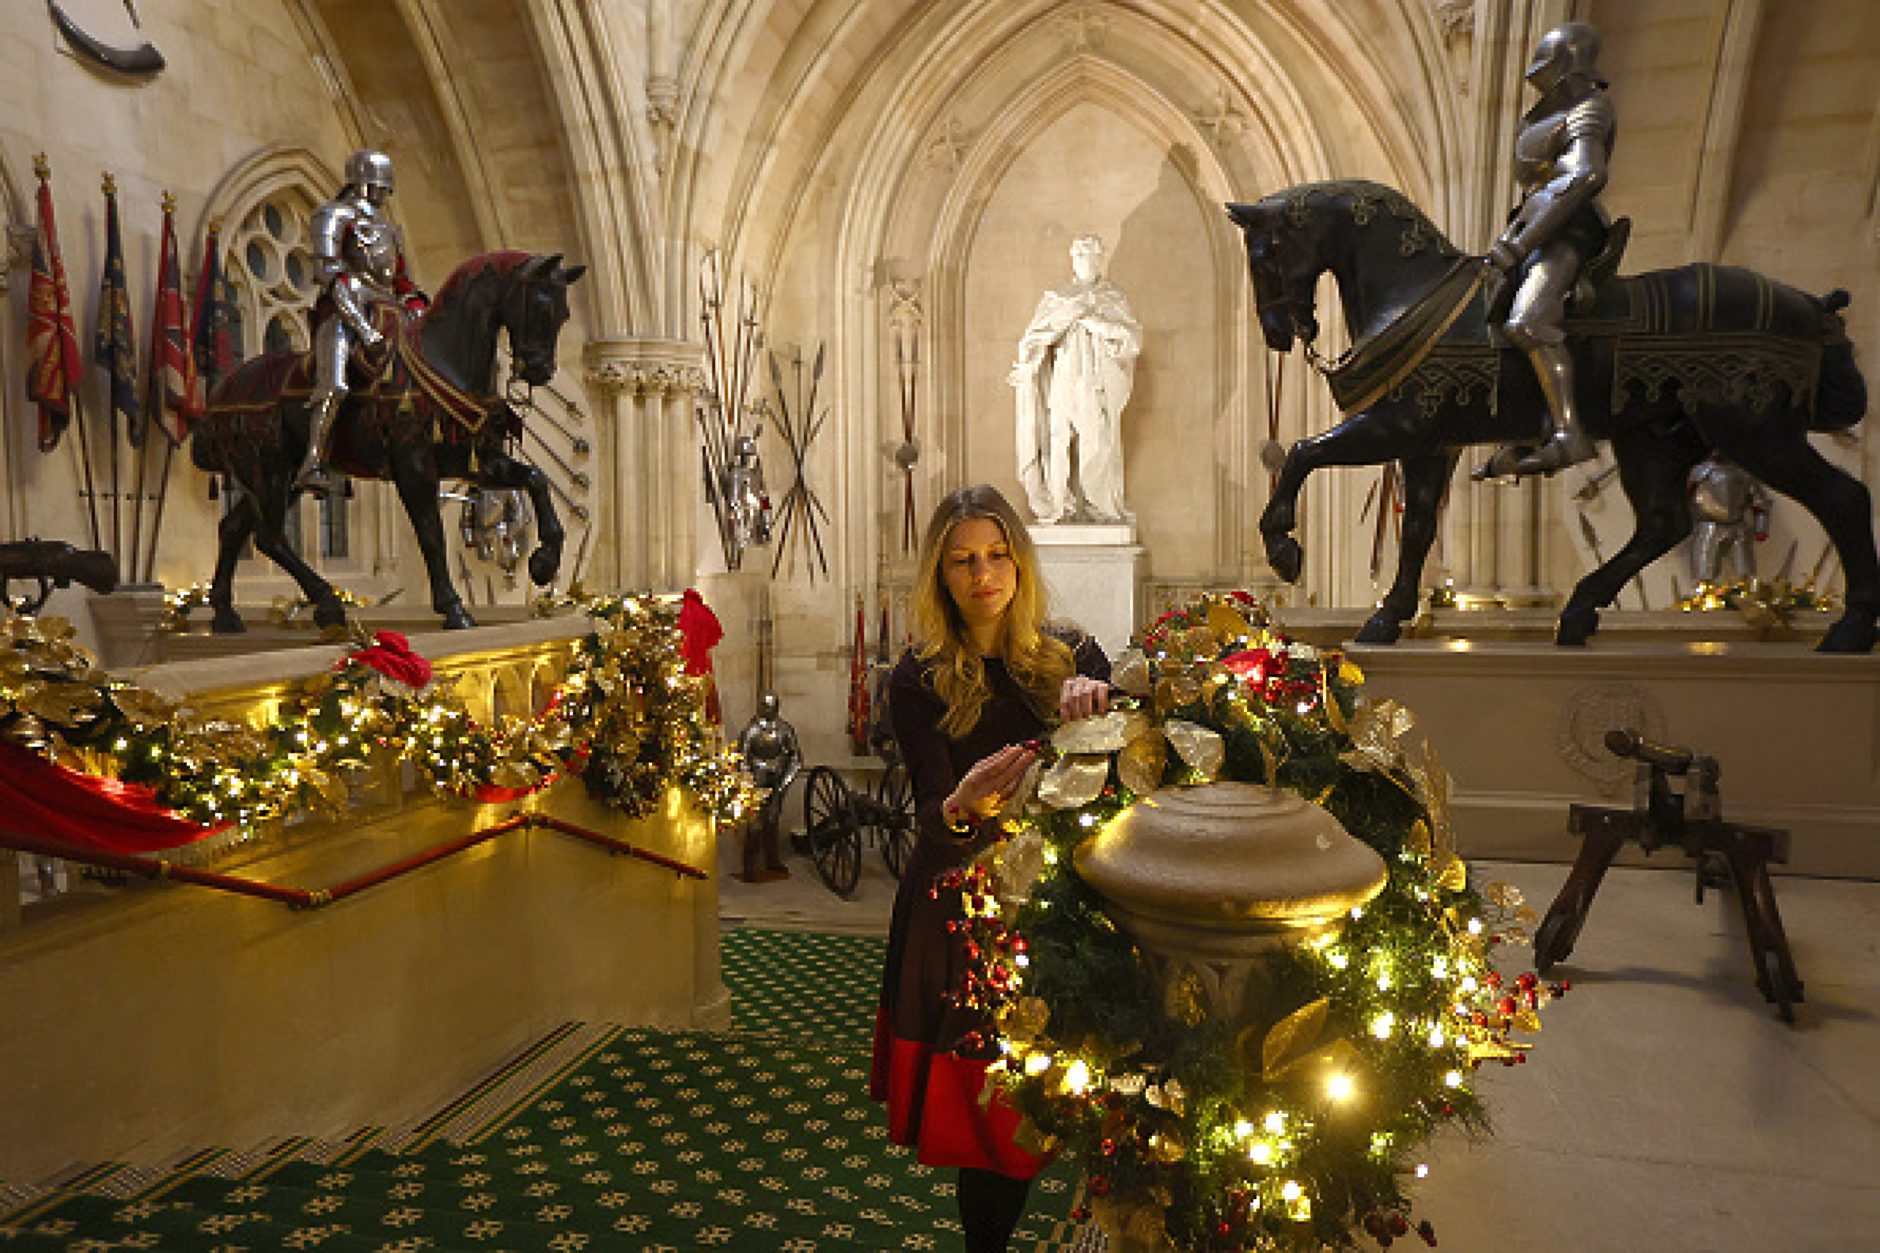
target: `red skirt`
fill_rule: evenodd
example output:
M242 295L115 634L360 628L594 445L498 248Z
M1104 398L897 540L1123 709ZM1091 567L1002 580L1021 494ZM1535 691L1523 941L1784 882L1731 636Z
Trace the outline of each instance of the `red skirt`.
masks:
M1021 1117L997 1090L988 1104L980 1100L990 1062L936 1052L926 1043L895 1037L885 1008L878 1016L870 1081L871 1098L886 1103L890 1138L896 1143L916 1149L918 1160L928 1166L973 1168L994 1171L1020 1180L1033 1178L1048 1162L1017 1147L1013 1139Z

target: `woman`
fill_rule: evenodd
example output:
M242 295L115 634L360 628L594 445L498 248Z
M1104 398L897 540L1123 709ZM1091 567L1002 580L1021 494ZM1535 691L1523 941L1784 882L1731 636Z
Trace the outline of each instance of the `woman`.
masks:
M1052 721L1087 717L1107 709L1109 663L1093 638L1043 626L1045 593L1030 537L1009 503L990 485L957 490L939 504L922 539L912 603L917 639L891 676L890 720L915 790L919 838L901 877L890 933L871 1079L871 1096L887 1103L891 1139L916 1148L922 1163L959 1168L957 1199L967 1253L1002 1252L1024 1209L1030 1180L1045 1163L1012 1143L1018 1117L1001 1099L984 1108L978 1103L987 1065L997 1054L985 1041L983 1015L947 1004L947 994L964 986L966 937L949 933L947 923L962 917L958 893L933 890L936 878L969 862L1000 836L1000 812L1037 756L1039 739Z

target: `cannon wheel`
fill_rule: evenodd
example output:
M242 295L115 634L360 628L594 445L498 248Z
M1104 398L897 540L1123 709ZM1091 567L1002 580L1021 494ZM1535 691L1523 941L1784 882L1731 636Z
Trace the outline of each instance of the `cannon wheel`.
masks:
M877 838L884 861L893 877L899 879L915 839L915 806L911 781L904 766L899 761L890 763L876 785L875 798L879 812L876 827Z
M861 833L850 791L839 775L830 767L820 766L812 770L806 783L804 804L805 832L809 854L821 877L830 889L845 897L853 893L860 878Z

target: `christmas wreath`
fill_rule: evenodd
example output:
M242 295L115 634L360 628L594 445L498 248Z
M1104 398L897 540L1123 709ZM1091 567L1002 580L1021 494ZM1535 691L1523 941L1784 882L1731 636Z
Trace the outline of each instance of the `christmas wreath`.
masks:
M1526 973L1506 980L1490 964L1497 943L1524 941L1533 916L1509 886L1474 887L1452 844L1445 774L1432 748L1403 743L1412 716L1394 702L1366 697L1358 668L1340 654L1286 641L1250 595L1208 596L1157 620L1116 663L1111 712L1058 730L1004 842L958 876L974 968L957 996L987 1012L1001 1056L988 1078L1021 1113L1021 1142L1076 1161L1107 1227L1148 1243L1201 1251L1308 1249L1435 1232L1412 1213L1408 1184L1424 1173L1416 1150L1442 1125L1487 1129L1474 1074L1480 1064L1524 1062L1539 1008L1565 990ZM1219 780L1280 786L1322 807L1386 861L1388 884L1333 936L1285 950L1271 962L1265 1012L1251 1023L1214 1020L1194 992L1160 986L1144 956L1073 869L1073 851L1139 798L1159 789Z

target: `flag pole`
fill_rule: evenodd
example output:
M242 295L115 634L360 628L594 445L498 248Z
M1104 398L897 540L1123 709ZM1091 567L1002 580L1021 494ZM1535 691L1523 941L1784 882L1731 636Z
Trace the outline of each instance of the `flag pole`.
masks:
M76 440L72 447L82 467L84 487L83 492L88 508L91 542L94 549L100 547L102 538L91 461L85 429L83 410L76 389L71 396L72 424L77 434Z
M123 540L122 521L121 457L118 447L118 425L115 398L115 370L114 366L112 403L108 407L108 444L110 452L110 478L113 546L111 555L122 565ZM114 176L108 172L103 175L102 186L107 201L115 202L116 188Z

